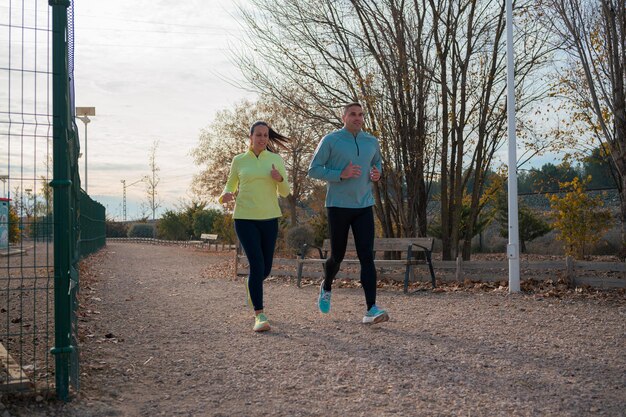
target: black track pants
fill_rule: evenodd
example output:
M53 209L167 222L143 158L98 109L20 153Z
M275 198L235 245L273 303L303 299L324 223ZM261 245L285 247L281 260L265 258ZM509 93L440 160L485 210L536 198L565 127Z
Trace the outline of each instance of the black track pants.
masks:
M376 271L374 263L373 245L375 232L374 227L374 220L372 206L364 208L351 208L327 207L331 244L331 253L325 264L324 290L331 291L332 283L338 271L345 254L350 227L355 240L357 255L361 265L360 280L364 291L368 311L376 302Z

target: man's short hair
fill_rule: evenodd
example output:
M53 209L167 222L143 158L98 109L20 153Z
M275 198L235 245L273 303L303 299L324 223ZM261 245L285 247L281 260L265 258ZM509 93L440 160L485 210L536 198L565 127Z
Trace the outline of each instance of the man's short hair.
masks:
M358 102L352 102L345 105L344 104L343 111L343 115L345 116L350 108L354 106L357 106L362 109L362 105Z

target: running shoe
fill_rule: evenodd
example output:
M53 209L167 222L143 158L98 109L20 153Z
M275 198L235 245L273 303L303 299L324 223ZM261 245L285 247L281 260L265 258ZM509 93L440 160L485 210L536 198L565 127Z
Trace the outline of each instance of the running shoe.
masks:
M261 313L255 316L255 324L253 330L256 332L262 332L270 330L270 325L268 320L265 314Z
M381 309L375 305L373 305L366 314L363 318L363 324L375 324L385 322L389 320L389 315L385 310Z
M320 312L325 314L329 313L331 304L331 291L325 291L323 287L323 281L320 286L320 291L318 301L318 305Z

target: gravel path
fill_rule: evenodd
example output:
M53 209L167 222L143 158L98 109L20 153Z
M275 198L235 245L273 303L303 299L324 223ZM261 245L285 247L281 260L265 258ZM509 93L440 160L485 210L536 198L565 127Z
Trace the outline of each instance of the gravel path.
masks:
M533 295L507 295L506 290L423 292L407 295L393 289L379 290L378 302L390 311L391 321L377 326L362 325L363 295L361 288L335 288L331 315L321 316L316 307L317 285L300 288L280 278L266 283L266 310L273 330L259 335L252 331L252 312L245 305L244 281L232 279L232 255L181 248L109 242L106 248L86 261L82 277L82 391L67 405L43 401L34 405L18 401L6 405L13 416L403 416L531 416L544 415L577 416L597 415L626 416L626 300L623 294L597 295L570 293L558 298Z

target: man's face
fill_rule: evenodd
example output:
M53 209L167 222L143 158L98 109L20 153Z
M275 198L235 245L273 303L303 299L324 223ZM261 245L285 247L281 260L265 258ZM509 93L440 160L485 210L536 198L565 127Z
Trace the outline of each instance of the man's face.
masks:
M360 131L363 125L364 117L363 109L359 106L354 105L348 108L342 118L342 120L346 129L352 132L356 132Z

